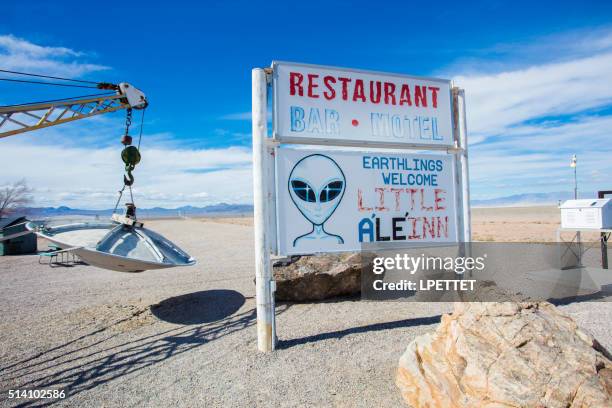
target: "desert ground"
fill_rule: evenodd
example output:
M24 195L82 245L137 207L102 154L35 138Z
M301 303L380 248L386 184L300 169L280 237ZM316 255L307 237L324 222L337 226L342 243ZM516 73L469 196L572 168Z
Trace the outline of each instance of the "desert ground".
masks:
M557 230L560 226L560 209L555 206L534 206L529 207L485 208L472 208L472 215L473 240L478 241L513 242L554 242L557 238ZM591 241L599 239L596 233L583 233L582 238ZM562 237L568 239L568 233L563 233Z
M169 238L199 260L195 267L129 274L109 271L85 265L54 267L39 264L36 255L1 257L0 267L0 406L59 406L82 407L118 406L133 407L174 406L340 406L387 407L404 406L394 381L398 359L412 338L435 329L441 314L451 311L451 303L365 302L351 297L316 303L277 303L278 351L266 355L256 351L254 266L252 218L216 218L146 221L147 226ZM559 214L555 207L472 210L474 239L488 241L554 241ZM559 307L608 348L612 349L612 302L575 302ZM61 400L8 400L8 390L64 389L67 397Z

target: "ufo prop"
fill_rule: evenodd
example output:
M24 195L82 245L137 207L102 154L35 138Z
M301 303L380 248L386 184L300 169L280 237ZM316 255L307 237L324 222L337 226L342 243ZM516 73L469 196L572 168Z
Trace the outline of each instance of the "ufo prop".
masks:
M93 266L115 271L128 272L137 272L183 266L191 266L195 264L196 260L173 243L161 235L146 228L141 223L125 217L114 215L110 222L96 222L74 223L50 227L31 222L25 225L29 230L57 245L64 252L72 252L85 262Z

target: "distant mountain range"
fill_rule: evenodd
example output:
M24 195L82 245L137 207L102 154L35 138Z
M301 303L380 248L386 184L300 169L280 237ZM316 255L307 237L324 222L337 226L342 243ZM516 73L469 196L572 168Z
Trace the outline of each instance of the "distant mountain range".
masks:
M148 208L138 208L137 213L139 217L145 218L191 217L195 216L252 215L254 206L250 205L222 203L203 207L185 206L173 209L169 209L160 207ZM97 210L75 209L64 206L58 207L35 207L25 209L26 214L32 218L62 217L75 216L92 216L109 217L113 211L112 209Z
M574 198L573 192L552 192L550 193L534 193L520 194L481 200L471 200L471 205L474 207L497 207L520 206L547 205L556 205L559 201L563 201ZM593 198L597 197L597 194L593 192L585 192L579 194L579 198Z
M159 207L138 209L138 216L144 218L159 218L209 216L244 216L253 214L253 206L249 204L232 204L222 203L203 207L187 206L171 209ZM471 200L472 207L498 207L544 205L555 205L562 201L573 198L573 192L554 192L550 193L537 193L519 194L489 199ZM112 213L112 209L97 210L75 209L64 206L58 207L35 207L25 209L27 215L33 218L80 216L92 216L109 217ZM596 197L596 193L582 193L580 198Z

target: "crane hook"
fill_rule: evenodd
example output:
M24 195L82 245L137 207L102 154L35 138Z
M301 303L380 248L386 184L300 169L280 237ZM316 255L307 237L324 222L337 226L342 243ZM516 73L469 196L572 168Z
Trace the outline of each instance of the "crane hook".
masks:
M128 186L132 186L134 182L134 178L131 172L132 171L127 171L127 178L125 174L123 177L124 181L124 185Z
M121 154L121 157L125 165L125 170L127 174L127 178L124 174L124 184L130 186L134 183L134 178L132 172L141 159L140 151L134 146L125 146Z

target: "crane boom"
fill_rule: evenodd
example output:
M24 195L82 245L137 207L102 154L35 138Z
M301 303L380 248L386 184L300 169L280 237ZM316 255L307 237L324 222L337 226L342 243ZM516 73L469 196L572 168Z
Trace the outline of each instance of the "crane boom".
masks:
M145 95L138 89L126 83L121 83L117 86L106 84L100 89L115 89L117 94L70 99L39 103L0 107L0 138L56 125L124 109L144 109L148 103Z

